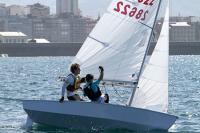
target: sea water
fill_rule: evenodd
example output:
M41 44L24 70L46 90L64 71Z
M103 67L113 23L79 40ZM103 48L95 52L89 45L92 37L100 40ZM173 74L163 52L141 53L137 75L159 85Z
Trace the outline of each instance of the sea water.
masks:
M123 129L116 129L100 131L98 130L92 129L88 131L81 131L77 129L64 129L47 126L38 124L34 124L32 128L28 130L25 128L26 118L26 114L23 109L21 100L33 100L31 99L40 100L58 100L60 97L62 83L58 79L59 76L64 76L67 74L69 65L71 63L72 57L50 57L18 58L14 58L0 58L0 133L55 133L53 132L61 133L65 133L93 132L114 133L126 133L133 132ZM179 118L169 131L170 132L190 133L191 132L200 132L200 56L170 56L169 87L169 113L178 116ZM129 96L131 90L129 89L124 90L119 88L108 88L108 92L110 95L111 103L116 104L125 104Z

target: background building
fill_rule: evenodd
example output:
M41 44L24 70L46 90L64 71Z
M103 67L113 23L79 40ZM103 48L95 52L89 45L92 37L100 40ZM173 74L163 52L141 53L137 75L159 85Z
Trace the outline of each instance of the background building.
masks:
M33 17L46 17L50 15L50 8L47 6L42 5L38 3L37 3L33 5L31 5L29 6L30 10L30 16Z
M64 14L68 14L79 15L80 13L78 5L78 0L57 0L56 3L56 13L58 16Z
M2 17L7 16L7 12L6 5L2 3L0 3L0 17Z
M3 31L1 32L6 31L7 23L8 22L4 19L0 19L0 32Z
M50 41L51 42L57 42L61 43L72 42L83 42L86 38L95 25L97 21L92 19L82 17L78 16L70 16L66 18L47 18L37 19L33 19L33 38L44 38Z
M30 8L26 6L14 5L10 5L12 6L8 6L7 9L9 15L12 16L28 16L26 15L30 14Z
M7 6L7 8L5 4L0 4L0 32L10 31L11 32L21 32L27 35L30 39L39 38L43 38L48 40L53 43L67 43L75 42L82 43L86 38L96 24L100 18L100 15L97 20L81 16L78 5L78 0L56 0L56 15L50 15L50 9L48 6L42 5L38 3L32 5L24 6L15 5ZM171 42L200 42L200 17L188 16L190 17L183 17L180 16L176 17L170 17L170 32L169 37ZM153 36L152 41L156 42L159 36L162 27L163 17L157 21Z
M169 37L170 41L175 42L196 42L200 41L200 17L188 16L190 17L170 17L170 32Z
M16 32L20 32L24 33L28 36L31 37L33 33L32 30L32 20L31 18L23 17L13 16L9 16L3 19L5 24L4 29L5 29L4 31Z
M170 40L173 41L190 41L195 40L195 32L193 32L194 30L191 25L190 25L186 22L177 22L175 23L171 23L170 26L171 27L170 30Z
M71 12L75 15L80 15L80 12L78 4L78 0L71 0Z
M188 24L187 22L175 22L177 23L172 23L170 24L171 28L170 29L170 33L169 38L170 36L170 41L177 42L191 42L200 41L200 24L198 23L192 23Z
M28 38L27 37L24 33L20 32L0 32L0 43L26 43Z

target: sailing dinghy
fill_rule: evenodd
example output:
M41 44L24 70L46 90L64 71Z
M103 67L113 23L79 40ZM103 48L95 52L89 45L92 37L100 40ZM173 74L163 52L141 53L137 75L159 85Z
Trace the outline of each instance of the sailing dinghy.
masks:
M103 66L105 70L104 83L108 81L114 85L117 84L123 85L124 84L133 86L133 89L127 105L100 104L92 102L72 102L66 101L62 103L55 101L29 100L23 101L23 107L28 116L33 122L60 127L84 129L89 129L93 128L97 129L120 128L124 128L134 130L151 130L155 129L168 130L173 125L177 118L177 117L167 113L168 107L168 70L169 42L168 38L169 30L169 7L167 6L166 14L160 36L154 51L146 66L145 62L152 34L161 4L161 0L114 0L111 3L107 11L90 34L76 56L74 62L81 64L82 74L92 73L96 77L100 74L96 70L99 66ZM136 80L136 85L134 81L135 75L137 75ZM162 2L168 2L168 0L162 0Z

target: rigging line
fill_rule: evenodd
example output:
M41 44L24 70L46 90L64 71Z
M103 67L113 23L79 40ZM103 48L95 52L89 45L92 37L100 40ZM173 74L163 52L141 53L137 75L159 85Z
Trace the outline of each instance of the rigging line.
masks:
M113 80L106 79L102 80L106 83L106 82L117 83L118 83L125 84L123 83L128 84L133 84L133 82L132 81L128 81L118 80Z
M98 75L99 73L100 72L96 71L97 69L95 68L99 66L94 67L92 63L91 66L92 67L87 67L87 70L86 68L82 68L83 73L82 74L89 72L91 72L92 71L94 75ZM134 80L130 79L129 80L120 78L120 81L119 78L116 79L104 79L107 81L114 81L123 82L134 83L132 81ZM127 72L125 74L125 72L121 74L120 73L121 77L127 77L128 79L127 75L132 76L133 73ZM115 69L113 68L111 68L110 67L109 72L113 74L110 75L112 75L117 71L116 67ZM106 61L106 65L108 66L112 63L115 63L113 64L117 63L116 60L115 62L107 63ZM123 64L123 66L127 66L125 65ZM128 69L131 70L133 69ZM139 69L134 69L137 70ZM109 59L111 59L110 57ZM127 65L129 65L128 63Z
M152 28L148 43L145 53L142 64L140 70L138 77L138 83L141 76L145 63L145 60L147 56L148 52L150 48L150 44L152 35L153 35L153 31L154 27L155 27L157 18L160 10L161 5L161 1L163 0L159 0L158 8L156 12L156 15L154 19L153 29ZM133 89L130 99L129 104L127 105L131 106L132 101L135 94L135 93L137 86L137 84L135 88L136 89Z
M109 44L105 42L103 42L89 35L88 37L98 42L107 47L108 46L110 45ZM113 32L116 31L117 31L117 29L121 26L119 25L123 24L123 22L127 19L123 18L122 18L120 23L119 24L115 29ZM114 49L118 51L120 50L116 49ZM114 46L109 47L111 48ZM108 13L110 13L109 11ZM147 25L147 27L148 27L148 26Z
M116 88L115 89L114 84L110 85L112 86L116 94L121 98L123 98L118 92ZM105 90L105 94L109 94L107 92L106 86L105 88L105 83L104 81L103 86Z
M109 43L106 43L99 40L89 35L88 38L89 38L98 42L102 44L103 46L108 47L109 45ZM115 50L120 52L121 49L118 48L117 50L114 46L111 46L107 49L111 49L111 48Z
M103 84L103 89L104 87L105 94L109 94L107 92L107 88L106 90L105 84Z
M101 44L105 47L108 47L109 45L109 44L101 41L89 35L88 34L88 38L92 39L92 40L96 41ZM105 49L100 49L96 54L91 57L90 57L83 62L85 62L89 61L91 59L96 57L97 55L97 53L99 53L103 51ZM111 47L107 49L113 48Z
M88 37L100 43L106 47L110 45L106 43L96 39L96 38L93 37L89 35ZM121 25L122 23L125 19L122 19L121 21ZM114 31L116 31L118 27L121 27L119 26L114 29L116 30Z
M124 98L119 94L119 93L115 87L113 87L114 90L117 95L122 99Z
M153 30L153 27L150 26L139 21L138 20L139 23Z
M122 99L123 98L118 92L114 85L114 83L112 86L116 94Z
M117 51L121 51L115 48L113 47L115 46L111 46L109 47L108 48L109 44L107 44L101 41L94 38L95 37L88 36L89 38L96 41L100 43L104 46L107 47L108 47L107 50L112 49L116 50ZM91 57L90 57L86 60L84 61L85 63L93 58L97 58L95 57L99 55L97 54L101 54L99 53L104 52L102 51L106 49L100 49L96 54Z
M116 84L118 85L116 85L115 83L115 86L123 88L125 88L129 89L133 88L133 86L121 85ZM112 84L104 84L107 86L112 86ZM100 84L100 86L101 86L101 85Z

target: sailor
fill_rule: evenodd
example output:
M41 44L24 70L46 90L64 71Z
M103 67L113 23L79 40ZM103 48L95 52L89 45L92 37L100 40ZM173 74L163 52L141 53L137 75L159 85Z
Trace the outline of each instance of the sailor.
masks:
M104 70L102 66L99 66L100 74L99 78L97 79L99 80L93 81L94 80L94 76L91 74L87 74L86 77L86 84L85 84L83 89L84 95L85 96L87 96L91 101L101 103L109 103L109 98L108 94L102 95L101 90L100 92L99 84L100 82L103 78L104 74Z
M64 82L62 88L62 96L59 101L59 102L63 102L64 100L65 91L67 90L67 96L68 100L75 101L82 101L82 100L78 94L77 95L77 90L82 88L80 88L80 83L83 82L84 82L84 77L82 80L79 75L80 73L80 65L76 63L74 64L72 64L70 69L71 73L66 77L62 80Z

